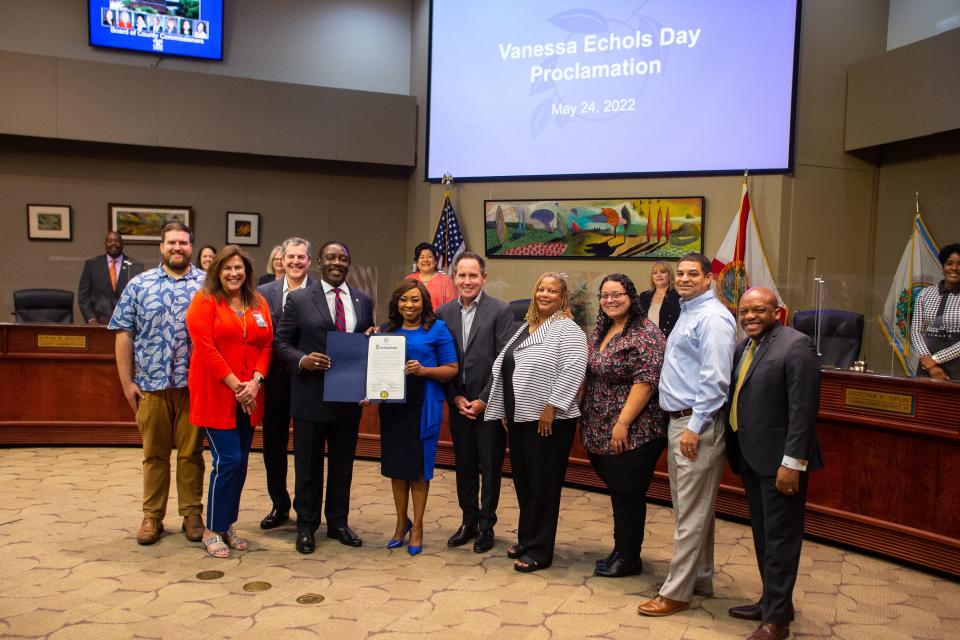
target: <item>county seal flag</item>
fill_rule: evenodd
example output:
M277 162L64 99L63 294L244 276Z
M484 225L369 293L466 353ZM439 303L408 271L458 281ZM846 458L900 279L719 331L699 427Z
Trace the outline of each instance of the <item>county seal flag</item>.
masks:
M905 372L912 376L917 373L918 357L911 348L911 318L916 298L924 288L936 284L942 278L942 270L937 257L938 249L923 221L921 214L917 212L914 218L911 235L904 250L881 313L878 317L880 328Z

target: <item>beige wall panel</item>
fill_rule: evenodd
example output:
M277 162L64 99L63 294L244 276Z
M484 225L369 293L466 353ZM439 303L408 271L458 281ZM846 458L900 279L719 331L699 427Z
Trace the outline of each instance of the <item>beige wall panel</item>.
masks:
M819 0L804 2L801 39L796 144L797 163L842 167L864 167L864 162L844 153L844 117L846 97L846 69L851 63L884 50L887 20L887 3L874 0L847 0L836 2Z
M338 91L319 87L268 82L256 82L252 84L251 125L251 152L256 154L293 157L331 159L336 158L337 136Z
M250 153L251 99L251 81L229 77L160 70L157 75L159 115L159 145L165 147L212 150L245 153Z
M850 67L848 75L848 98L845 146L847 150L860 149L952 130L960 128L960 74L956 71L960 63L960 30L952 30L935 37L920 41L859 62Z
M789 242L789 256L785 264L781 262L781 287L793 310L808 307L807 301L812 299L809 290L813 285L807 278L807 260L815 260L816 274L823 274L827 279L829 308L844 309L868 313L871 296L869 277L873 220L874 172L809 166L802 166L798 171L790 187L792 195L791 211L785 235Z
M3 90L0 94L0 133L35 136L55 136L56 130L57 60L51 57L26 55L0 51L0 76L3 80Z
M339 95L339 112L337 120L337 160L352 162L374 161L379 163L411 166L415 165L416 103L414 97L342 91Z
M61 59L57 63L57 138L141 145L155 145L157 141L157 88L155 71L140 68Z

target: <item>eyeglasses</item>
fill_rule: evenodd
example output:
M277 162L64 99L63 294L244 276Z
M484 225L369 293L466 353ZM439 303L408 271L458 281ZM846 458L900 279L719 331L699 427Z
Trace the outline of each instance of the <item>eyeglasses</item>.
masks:
M614 292L612 293L602 293L597 296L600 301L609 300L616 301L628 295L624 292Z

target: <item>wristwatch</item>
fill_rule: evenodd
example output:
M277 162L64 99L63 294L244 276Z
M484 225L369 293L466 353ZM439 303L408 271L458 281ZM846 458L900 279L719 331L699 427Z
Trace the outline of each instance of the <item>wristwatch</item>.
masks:
M254 379L257 384L262 387L264 384L266 380L266 378L262 376L258 376L254 378Z

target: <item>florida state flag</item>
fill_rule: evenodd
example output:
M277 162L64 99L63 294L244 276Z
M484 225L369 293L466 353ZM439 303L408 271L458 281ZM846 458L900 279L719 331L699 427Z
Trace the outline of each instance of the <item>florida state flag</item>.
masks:
M715 292L718 298L722 302L735 314L741 297L748 288L761 286L770 289L777 297L779 306L777 316L782 325L787 323L788 311L778 290L768 265L753 211L746 178L743 180L739 211L712 263Z

